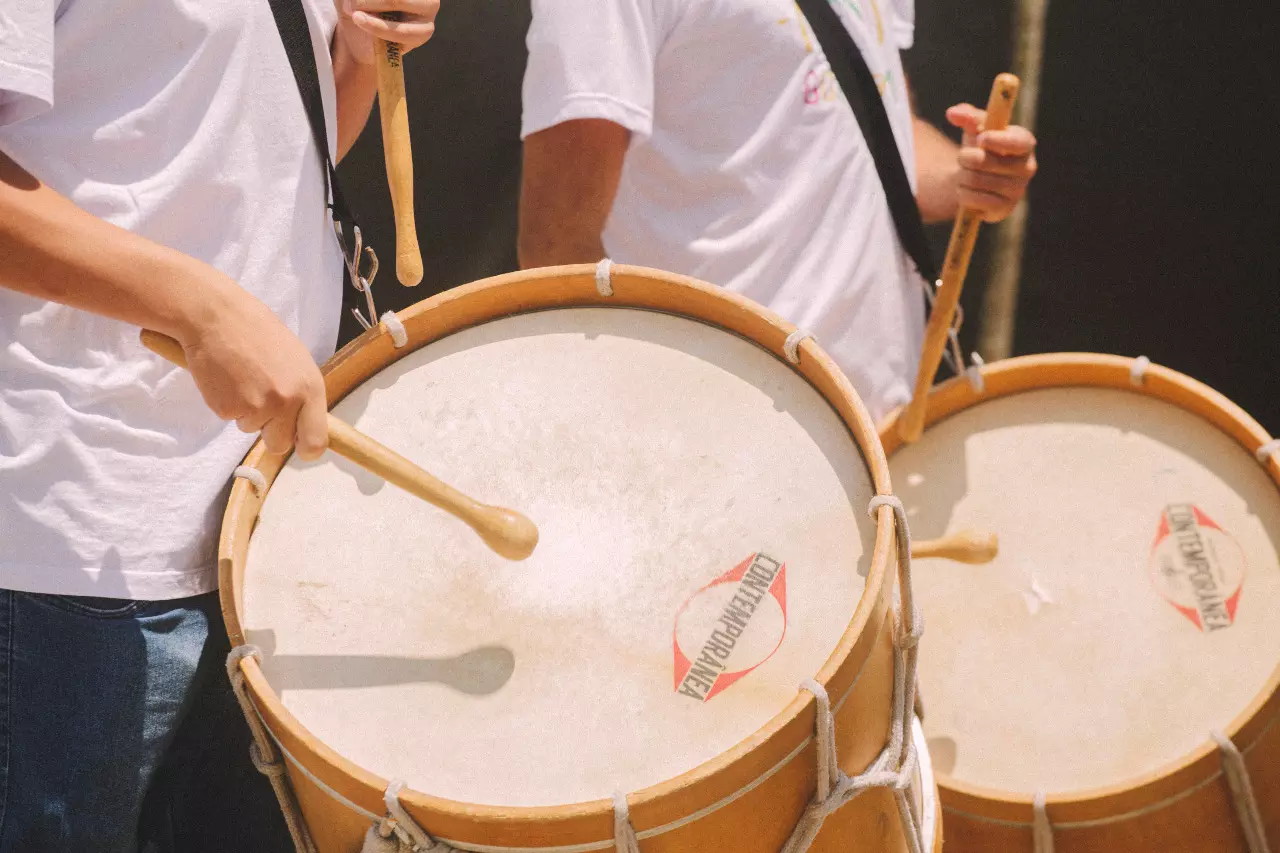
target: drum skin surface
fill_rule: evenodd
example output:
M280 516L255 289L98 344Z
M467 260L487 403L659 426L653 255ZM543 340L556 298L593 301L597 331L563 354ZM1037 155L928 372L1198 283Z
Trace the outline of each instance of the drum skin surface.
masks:
M1211 731L1226 732L1242 751L1273 842L1280 841L1280 630L1275 619L1280 610L1280 466L1254 458L1266 432L1224 397L1173 371L1151 366L1138 386L1130 381L1130 359L1081 354L1015 358L986 367L984 394L962 380L941 385L931 396L928 428L918 444L900 446L892 416L881 429L896 487L907 508L915 537L930 538L965 527L993 531L1000 537L1000 554L987 566L967 566L936 560L917 561L915 586L929 631L921 657L920 679L929 741L947 815L949 851L1031 850L1031 798L1045 794L1057 853L1129 849L1224 853L1246 849Z
M356 850L392 779L408 782L400 800L437 839L471 849L609 850L614 847L611 795L625 793L643 851L777 851L815 790L814 699L798 683L817 674L836 706L837 754L845 772L861 772L887 740L893 670L890 603L894 581L892 513L866 514L871 496L890 492L886 465L868 416L844 379L817 346L802 342L794 368L781 355L791 327L748 301L684 277L615 265L610 296L598 292L592 266L516 273L459 288L400 313L410 342L398 351L380 326L342 350L325 369L334 413L480 501L518 508L540 526L540 543L530 560L510 563L492 554L464 524L328 454L314 464L279 460L256 448L247 459L272 484L261 496L244 482L235 484L224 521L221 561L224 612L232 639L263 648L263 662L245 660L242 670L258 713L286 754L289 778L320 853ZM827 822L812 849L907 850L891 794L878 789L860 797ZM934 796L917 791L917 804L933 812Z

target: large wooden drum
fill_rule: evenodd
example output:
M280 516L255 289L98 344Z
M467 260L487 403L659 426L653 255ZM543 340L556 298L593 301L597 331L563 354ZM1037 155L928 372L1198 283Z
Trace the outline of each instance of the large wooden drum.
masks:
M1257 853L1280 847L1280 628L1280 464L1269 436L1237 406L1196 381L1140 360L1098 355L1051 355L1011 359L984 368L981 391L962 378L938 387L928 401L928 428L917 445L901 446L893 420L881 429L895 484L920 537L966 527L996 531L1000 554L990 565L971 567L931 560L916 565L916 588L929 630L920 670L926 729L939 777L950 853L989 851Z
M886 462L868 414L830 360L789 326L752 303L688 278L605 264L507 275L444 293L385 321L335 356L325 371L334 413L481 501L515 507L540 525L541 542L530 560L513 564L494 555L464 524L330 454L314 464L274 458L255 448L227 507L221 546L222 603L233 642L261 649L236 666L320 853L355 853L373 825L388 831L386 789L398 779L400 806L435 841L474 851L540 850L566 853L618 849L779 853L800 823L814 828L834 796L851 798L822 823L812 850L931 851L938 837L932 778L910 708L911 620L895 603L895 511L872 497L891 494ZM796 837L787 850L803 851L810 840Z

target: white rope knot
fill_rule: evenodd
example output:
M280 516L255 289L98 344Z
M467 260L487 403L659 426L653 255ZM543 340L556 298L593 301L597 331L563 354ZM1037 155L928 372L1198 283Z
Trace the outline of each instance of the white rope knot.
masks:
M1242 831L1246 839L1248 853L1270 853L1262 816L1252 786L1248 768L1244 761L1243 755L1233 741L1215 729L1210 734L1220 751L1223 770Z
M626 794L617 791L613 796L615 846L617 853L640 853L638 838L630 821L629 806Z
M1260 464L1266 465L1272 456L1280 456L1280 437L1267 441L1259 447L1256 452L1256 457Z
M377 817L366 833L361 853L455 853L454 848L442 842L437 841L417 824L404 808L399 799L399 794L406 787L402 781L393 781L388 785L383 798L387 813L386 817Z
M384 327L391 337L394 347L398 349L404 347L408 341L407 330L395 312L388 311L380 317L380 323Z
M233 476L239 479L243 479L249 482L252 486L256 495L261 496L267 488L267 481L264 473L252 466L244 465L240 465L234 469Z
M253 705L245 686L245 679L241 664L248 657L261 662L262 654L259 648L249 643L232 648L226 659L226 669L231 686L253 738L249 750L251 760L256 769L269 779L279 804L297 853L315 853L315 848L288 780L283 755L277 751L275 744Z
M1047 813L1045 792L1041 791L1035 795L1033 802L1033 847L1034 853L1054 853L1054 839L1052 826Z
M983 374L983 369L985 366L985 362L982 357L977 351L971 352L971 364L965 371L966 376L972 388L976 393L981 394L985 393L985 380Z
M1144 381L1146 372L1152 363L1147 356L1139 356L1132 361L1130 365L1130 381L1133 386L1141 386Z
M612 261L606 257L598 262L595 272L595 281L597 290L602 297L612 297L614 293L611 280Z
M799 363L800 359L799 354L799 347L802 341L806 339L813 339L813 335L808 331L801 329L796 329L789 334L784 342L784 354L788 361L794 365Z

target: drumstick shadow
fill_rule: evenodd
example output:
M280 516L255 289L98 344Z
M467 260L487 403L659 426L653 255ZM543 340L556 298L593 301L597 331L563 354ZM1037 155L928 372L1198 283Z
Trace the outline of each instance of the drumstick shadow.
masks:
M421 658L379 655L311 655L273 654L274 631L249 631L249 641L263 650L263 670L273 688L278 691L312 689L345 689L416 683L439 683L467 695L484 696L494 694L508 683L514 671L515 657L511 649L501 646L482 646L453 657L441 658Z

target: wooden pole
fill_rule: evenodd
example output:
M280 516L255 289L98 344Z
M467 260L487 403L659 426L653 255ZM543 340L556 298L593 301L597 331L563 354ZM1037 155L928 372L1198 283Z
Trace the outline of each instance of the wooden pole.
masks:
M997 226L995 248L991 275L984 292L981 325L979 331L978 350L988 361L1012 356L1022 261L1029 206L1025 198L1007 219ZM1022 80L1021 93L1014 112L1013 122L1035 131L1048 0L1016 0L1014 73Z

